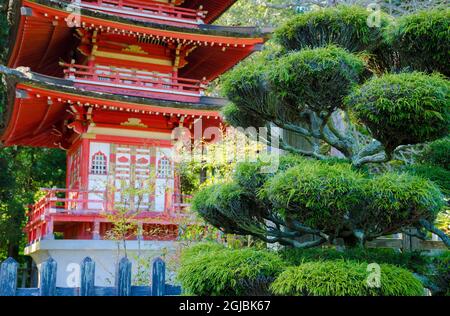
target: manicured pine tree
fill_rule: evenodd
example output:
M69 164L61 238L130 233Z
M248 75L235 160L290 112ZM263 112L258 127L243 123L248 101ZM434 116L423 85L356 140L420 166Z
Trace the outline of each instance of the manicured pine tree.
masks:
M296 134L310 142L312 150L281 142L280 148L293 155L282 157L279 170L272 175L261 172L264 163L243 163L238 166L232 181L205 188L195 196L193 207L208 222L227 233L251 235L270 243L279 243L300 248L312 247L342 239L347 246L361 245L378 237L417 228L420 236L430 231L439 235L446 245L450 247L450 238L432 224L446 203L438 186L429 180L406 173L390 172L383 174L371 174L371 166L393 160L398 152L406 147L435 140L448 135L450 116L450 86L445 58L448 54L448 25L450 10L422 12L396 20L383 14L376 26L368 22L370 12L363 8L340 6L298 15L278 30L274 36L279 48L264 53L257 59L239 66L224 79L223 92L232 103L223 111L230 125L244 127L278 127ZM323 147L338 150L345 157L337 162ZM312 240L302 241L304 235L315 236Z

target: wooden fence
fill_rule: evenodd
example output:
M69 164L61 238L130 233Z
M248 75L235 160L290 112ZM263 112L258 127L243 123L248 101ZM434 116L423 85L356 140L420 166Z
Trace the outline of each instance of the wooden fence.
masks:
M152 279L148 286L132 286L132 263L126 258L122 258L119 263L116 274L114 287L99 287L94 285L95 275L95 263L91 258L87 257L81 262L80 279L80 287L66 288L56 286L57 266L57 262L51 258L42 263L39 276L40 278L40 286L35 288L17 288L18 272L18 263L10 257L1 264L0 273L0 296L173 296L181 294L181 288L176 286L166 284L165 279L166 269L165 262L160 258L153 259L152 272Z
M444 242L436 235L432 233L431 237L424 240L414 236L418 232L414 229L410 229L410 234L405 233L401 233L390 236L380 237L374 240L368 241L364 244L365 247L370 248L387 248L396 249L404 251L427 251L434 250L439 251L448 249ZM315 241L317 237L310 235L305 235L298 240L301 242ZM345 245L343 239L338 238L333 245L341 248Z
M403 233L391 238L382 237L372 241L366 243L366 246L370 248L388 248L401 249L404 251L429 250L444 250L448 249L444 243L435 235L432 236L432 239L428 240L423 240L413 236Z

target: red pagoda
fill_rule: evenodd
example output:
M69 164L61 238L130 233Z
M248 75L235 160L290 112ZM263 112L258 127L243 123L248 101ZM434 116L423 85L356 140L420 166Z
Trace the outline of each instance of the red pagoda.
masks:
M8 13L13 24L8 64L0 69L7 83L8 101L5 124L0 127L0 140L4 147L14 145L65 149L67 153L67 184L65 189L45 189L44 197L29 209L26 229L28 244L25 253L31 255L38 265L52 255L60 265L78 262L87 255L104 262L104 271L98 273L97 282L104 285L102 277L109 273L110 254L117 249L105 236L113 225L106 214L115 210L122 200L120 187L142 188L144 181L152 182L152 188L138 205L132 201L130 207L139 209L139 235L134 239L150 242L143 249L157 251L172 244L186 205L180 193L178 177L175 173L172 131L179 126L192 130L199 121L203 129L221 125L220 111L226 100L207 96L208 83L260 48L265 40L264 32L255 28L227 27L210 25L237 0L81 0L66 1L44 0L15 0ZM60 267L58 278L63 280L68 272ZM107 188L112 186L117 188L112 194ZM137 248L131 239L129 249Z

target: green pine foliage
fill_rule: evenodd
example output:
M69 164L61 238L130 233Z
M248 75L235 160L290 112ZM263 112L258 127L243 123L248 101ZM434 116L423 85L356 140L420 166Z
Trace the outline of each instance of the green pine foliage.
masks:
M284 262L276 254L265 251L259 251L248 248L236 250L228 249L227 248L214 250L215 246L211 247L207 246L208 250L202 249L203 250L196 249L197 254L193 255L192 251L184 252L181 259L182 265L178 272L178 278L181 284L185 294L203 296L220 296L259 295L268 293L268 286L282 270L284 266Z
M285 163L281 163L281 170L275 174L263 174L258 164L252 165L248 163L238 165L233 176L234 181L204 188L194 197L192 209L198 212L203 218L214 226L230 233L255 236L263 239L266 234L265 219L277 218L286 222L287 227L296 230L295 226L290 225L291 221L295 221L313 229L334 237L349 237L348 232L361 235L362 240L371 240L377 237L398 232L399 228L418 225L418 219L425 219L433 222L444 206L443 196L437 185L426 179L406 173L392 172L373 176L354 169L350 164L324 162L302 158L292 159L287 158Z
M343 6L332 8L317 10L298 15L276 31L275 36L276 41L287 50L298 50L308 48L324 47L331 44L338 45L352 52L358 52L365 51L372 52L378 48L383 42L383 33L385 28L389 25L390 19L384 14L381 15L379 27L371 27L368 23L370 12L361 6Z
M243 63L234 68L234 70L228 73L223 76L221 91L232 103L223 109L223 114L227 121L235 126L246 128L252 126L265 126L266 120L252 111L257 107L264 110L266 107L268 95L265 83L265 66L264 54L258 58L256 58L250 63ZM253 104L256 100L257 104Z
M225 250L225 246L221 244L213 242L203 242L183 249L182 255L180 259L182 265L183 264L184 264L191 261L191 260L196 259L199 255L207 253L211 253L217 251Z
M411 165L406 167L405 170L417 176L433 181L437 185L438 185L442 192L446 197L450 196L450 171L439 166L426 164L417 164Z
M306 49L286 55L280 58L272 64L268 71L269 83L277 97L285 101L286 104L297 111L304 110L312 110L319 113L322 111L330 113L342 106L344 97L349 93L351 88L360 81L361 77L365 68L364 62L356 56L337 46L327 46L322 48Z
M241 187L247 192L254 195L261 189L264 184L269 178L274 176L274 174L262 172L260 171L268 164L261 161L255 162L242 162L237 165L235 171L233 175L233 180ZM279 163L277 171L285 171L301 163L305 163L305 158L297 155L287 154L279 157Z
M429 274L430 281L435 285L436 285L437 289L433 294L443 296L450 296L450 251L447 251L435 257L431 260L434 268Z
M349 260L364 263L370 263L375 262L379 264L391 264L411 271L416 273L425 274L427 271L427 267L430 263L430 258L416 251L412 252L398 252L393 249L383 248L368 248L357 247L353 248L349 248L344 251L339 251L333 248L315 248L307 249L285 248L279 251L280 257L290 266L296 266L306 262L310 262L336 260Z
M449 131L450 113L450 82L438 74L429 75L415 72L413 73L387 74L381 77L376 77L356 88L346 100L346 104L369 129L376 139L382 142L388 152L392 152L398 146L404 144L416 144L434 140L447 135Z
M404 16L398 19L391 27L388 33L389 42L398 53L402 67L411 68L415 70L431 72L437 71L447 76L450 76L450 58L449 54L450 50L450 10L449 7L426 11L422 11L414 14Z
M359 216L359 223L364 230L375 234L381 232L385 235L395 232L395 223L402 223L403 227L413 226L417 224L416 219L418 217L433 222L436 218L438 214L445 207L444 197L436 184L426 179L405 173L390 172L370 178L362 187L364 191L361 199L365 199L367 202ZM377 220L375 225L373 220Z
M279 173L267 181L260 195L269 201L279 210L283 218L292 218L310 227L329 233L339 231L345 224L344 218L359 208L362 194L360 187L363 177L361 173L353 170L349 164L341 165L330 165L315 161L304 160L303 162L285 171Z
M419 160L421 163L433 165L443 168L450 171L450 137L446 137L435 141L427 145L424 151L420 154Z
M379 236L395 232L395 223L402 223L401 225L414 225L416 216L433 221L444 206L443 197L438 187L430 181L404 173L388 173L372 177L368 177L361 173L352 169L350 165L346 164L331 165L306 160L285 172L281 172L268 180L260 194L264 198L270 201L285 219L294 219L308 226L322 231L328 234L333 234L352 226L363 231L369 236Z
M368 271L368 264L351 261L341 260L336 260L332 261L327 261L307 262L295 267L290 267L283 272L279 276L271 286L272 291L277 295L302 296L420 296L424 294L424 289L422 283L410 272L404 269L394 266L386 264L380 264L381 271L380 287L375 287L369 286L368 280L371 270Z
M196 194L192 202L192 209L197 210L200 216L207 220L212 225L216 227L233 227L235 222L241 219L246 222L250 220L251 216L247 217L255 208L251 207L251 200L245 194L243 189L234 183L224 183L212 185L201 190ZM239 229L227 231L227 233L240 233Z
M253 63L244 63L238 66L223 78L222 92L233 103L226 107L223 112L226 120L234 126L247 127L251 126L255 127L266 126L266 122L274 118L294 122L303 121L302 112L306 110L321 111L329 113L342 106L344 97L349 93L352 87L360 82L365 72L365 64L362 59L336 46L328 46L323 48L307 49L281 56L276 53L272 55L268 53L256 58Z

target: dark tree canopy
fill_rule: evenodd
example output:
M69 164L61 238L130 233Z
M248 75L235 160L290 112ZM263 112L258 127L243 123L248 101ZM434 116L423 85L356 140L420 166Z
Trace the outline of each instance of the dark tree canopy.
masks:
M35 201L35 194L40 188L57 187L65 187L65 154L62 150L52 149L13 147L0 148L0 232L0 255L12 256L17 258L20 243L22 242L23 234L22 229L25 222L25 208Z

